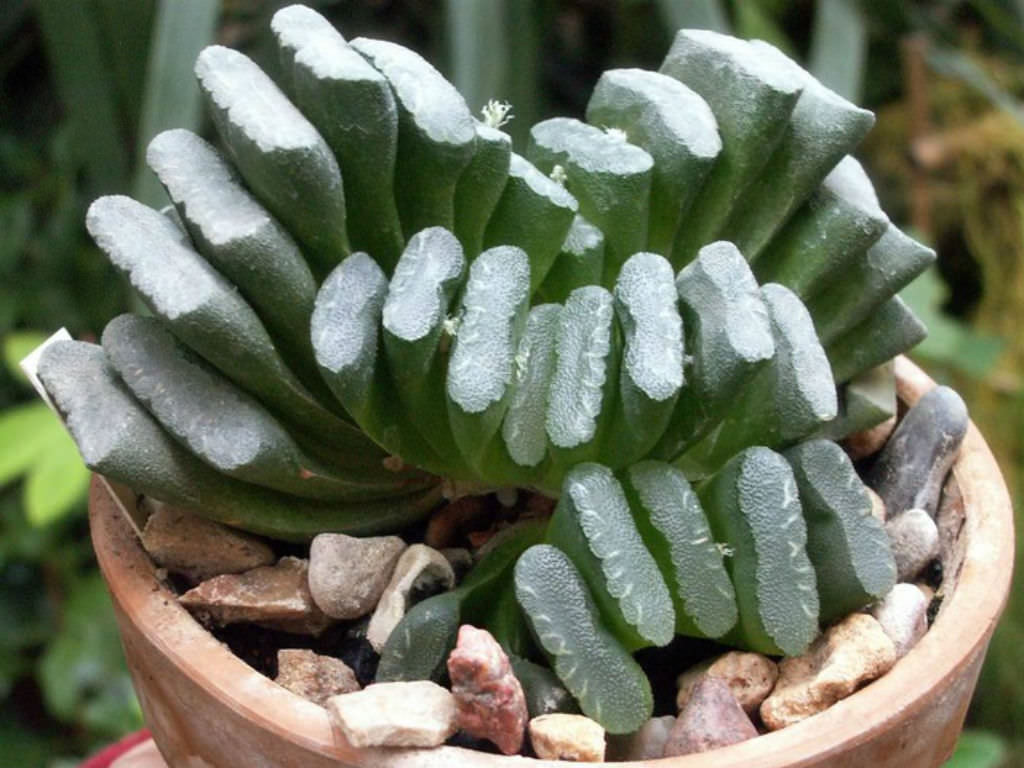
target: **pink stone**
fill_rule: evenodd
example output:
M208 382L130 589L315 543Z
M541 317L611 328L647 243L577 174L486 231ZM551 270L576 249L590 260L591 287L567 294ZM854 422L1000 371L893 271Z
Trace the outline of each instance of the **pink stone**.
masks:
M457 708L457 726L469 735L491 741L505 754L517 754L522 746L528 715L524 692L520 683L513 673L507 655L489 632L464 624L459 630L456 647L449 656L447 664Z
M685 706L679 715L665 745L663 756L671 757L706 751L740 742L758 735L757 730L738 702L728 684L719 678L704 675L693 689Z

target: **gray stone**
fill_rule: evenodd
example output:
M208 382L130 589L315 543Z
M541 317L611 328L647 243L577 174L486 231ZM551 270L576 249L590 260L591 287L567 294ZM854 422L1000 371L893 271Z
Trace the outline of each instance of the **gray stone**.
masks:
M888 521L885 526L897 568L898 582L911 581L932 560L938 556L940 549L939 532L933 519L925 510L912 509Z
M748 715L753 715L772 690L778 678L778 668L775 662L762 654L732 651L696 666L681 674L677 680L678 692L676 702L679 712L684 709L695 687L704 676L712 676L726 683L739 704Z
M948 387L939 386L925 394L907 413L897 427L868 474L866 483L876 490L884 501L891 517L897 516L909 509L923 509L930 515L935 516L944 480L957 455L969 423L966 407L958 394Z
M339 659L318 654L311 650L303 649L280 649L277 654L278 670L275 682L294 693L321 706L326 706L327 701L333 696L360 690L361 688L352 669Z
M357 619L373 611L389 581L401 554L406 548L405 541L395 536L359 538L335 533L324 533L315 537L311 543L309 571L309 588L315 602L324 613L336 619Z
M453 588L455 584L454 572L448 560L437 550L422 544L413 544L403 552L369 622L366 635L368 641L375 650L380 652L394 628L401 621L409 607L413 593L431 587L440 587L435 592Z
M716 677L705 675L698 681L674 725L664 747L663 757L671 757L706 751L747 740L758 735L757 729L739 703L726 682Z
M854 613L825 632L803 656L784 659L780 664L780 678L772 693L759 708L762 720L770 730L777 730L799 722L826 709L855 691L859 686L882 675L892 667L896 660L896 649L877 620L865 613Z
M442 744L456 732L456 707L454 698L448 690L430 681L375 683L360 691L331 697L327 703L327 708L336 727L353 748L382 747L434 747Z
M240 573L254 568L274 564L275 555L267 543L256 537L203 518L183 509L150 499L145 499L142 504L149 513L142 535L142 544L157 565L197 583L222 574Z
M474 564L474 559L472 554L469 549L463 548L447 548L440 550L449 563L452 567L456 577L456 582L459 583L472 568Z
M219 625L248 622L294 634L318 634L333 623L313 602L307 583L308 564L306 560L284 556L276 565L259 567L241 574L221 575L203 582L180 597L180 602L202 621Z
M661 758L670 733L676 721L676 717L668 715L649 719L636 733L608 736L607 759L614 762L649 760Z
M897 659L902 658L921 638L928 630L927 613L929 601L924 592L913 584L899 583L889 592L884 599L872 607L870 612L877 620L894 645Z
M554 713L536 717L530 720L528 728L532 747L538 758L546 760L562 760L574 762L603 762L605 754L605 731L598 723L582 715Z

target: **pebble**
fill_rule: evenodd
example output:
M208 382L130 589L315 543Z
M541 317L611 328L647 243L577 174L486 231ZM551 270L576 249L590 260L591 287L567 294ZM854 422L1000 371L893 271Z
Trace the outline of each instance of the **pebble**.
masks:
M661 759L671 731L676 721L673 715L651 718L636 732L624 735L608 735L607 760L617 762Z
M605 731L598 723L582 715L555 713L536 717L530 720L528 728L532 747L538 758L549 760L564 760L574 762L603 762L605 754Z
M677 711L683 711L695 687L704 676L714 677L726 683L736 700L748 715L754 714L772 690L778 678L778 666L773 660L761 654L735 651L726 653L708 662L696 666L681 674L677 680L678 695L676 699Z
M315 602L326 615L342 620L357 619L373 611L389 581L400 556L407 546L402 539L394 536L360 538L334 533L324 533L316 536L311 543L309 563L309 588Z
M897 578L899 582L911 581L933 560L940 554L940 544L938 528L930 515L923 509L912 509L888 521L885 526L890 542L892 552L897 568Z
M777 730L799 722L825 709L854 692L861 685L879 677L892 667L896 659L895 647L877 620L865 613L854 613L826 631L804 656L785 659L780 663L780 678L772 693L760 707L761 719L770 730Z
M440 550L449 563L452 567L456 578L456 583L460 583L472 568L474 564L474 559L472 554L468 548L446 548Z
M757 736L758 732L750 718L740 705L727 682L711 675L704 675L693 688L685 707L681 711L666 742L663 753L663 757L675 757L709 750L741 742Z
M314 604L308 586L308 561L293 557L282 557L276 565L259 567L240 574L221 575L202 582L179 598L181 603L201 619L220 625L242 622L252 622L268 628L296 634L318 635L334 622Z
M880 522L884 524L888 516L885 504L881 497L874 490L867 486L863 486L871 501L871 515Z
M870 613L879 623L894 645L897 659L901 658L921 639L928 629L927 612L930 601L915 584L899 583L878 603L872 607Z
M391 577L373 613L368 626L366 636L372 647L379 653L393 630L401 620L410 606L413 592L428 587L441 587L435 592L453 588L455 584L455 574L447 559L437 550L422 544L413 544L406 549L399 558Z
M458 711L457 725L461 730L472 736L489 740L504 754L516 754L521 750L526 726L529 718L523 688L513 673L508 656L489 632L469 625L462 625L459 630L456 646L447 659L447 667Z
M955 459L969 424L966 407L958 394L948 387L939 386L925 394L906 414L883 449L867 476L867 484L876 490L883 499L891 516L897 516L909 509L923 509L934 518L945 477Z
M853 434L844 439L843 444L851 460L858 461L873 455L882 449L894 431L897 417L893 416L872 427Z
M306 649L280 649L277 654L278 670L275 682L294 693L321 706L325 706L329 698L336 695L358 691L361 687L352 669L341 660L330 656L321 655Z
M238 573L275 563L275 555L267 543L256 537L206 519L185 510L147 498L143 503L150 511L141 538L143 546L157 564L171 572L182 575L192 583L198 583L222 574Z
M360 691L331 697L327 703L327 708L336 727L353 748L382 747L437 747L443 743L456 732L456 707L454 698L448 690L430 681L375 683Z

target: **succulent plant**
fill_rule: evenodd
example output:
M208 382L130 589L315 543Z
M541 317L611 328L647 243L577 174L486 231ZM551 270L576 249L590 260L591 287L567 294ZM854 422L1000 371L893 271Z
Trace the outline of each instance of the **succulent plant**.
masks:
M154 497L254 532L298 541L324 531L367 533L396 530L425 516L446 493L479 493L510 486L558 498L552 519L512 527L458 589L416 604L382 651L380 680L437 676L461 620L484 624L516 656L545 658L582 709L612 732L634 731L651 713L651 686L631 654L684 633L770 653L800 654L825 623L883 595L896 580L893 560L863 484L836 440L896 413L891 358L922 340L925 329L895 294L935 257L888 221L852 151L870 128L874 116L836 96L772 46L701 31L680 30L659 72L623 68L602 75L582 121L556 117L533 126L523 156L500 129L508 108L492 103L478 122L455 89L420 56L391 42L344 38L314 11L292 5L272 20L283 66L277 84L241 53L215 46L201 53L195 69L224 151L185 131L169 131L153 139L147 158L175 205L162 213L123 197L100 198L88 210L88 231L144 299L153 317L121 316L105 328L101 346L69 341L48 347L38 372L92 469Z

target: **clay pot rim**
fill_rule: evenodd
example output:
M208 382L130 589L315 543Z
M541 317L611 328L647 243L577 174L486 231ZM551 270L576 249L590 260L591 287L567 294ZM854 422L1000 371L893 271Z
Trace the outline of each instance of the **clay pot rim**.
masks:
M924 710L932 695L943 691L987 642L1007 600L1011 581L1014 546L1012 506L1001 473L987 445L972 421L953 471L967 511L964 533L966 548L958 583L929 632L888 674L822 713L783 730L709 753L649 761L607 764L637 768L742 768L756 765L762 768L797 768L816 759L842 753ZM429 750L355 749L332 730L326 710L285 690L246 665L190 617L155 576L153 567L124 516L110 513L117 501L104 480L95 477L90 494L90 518L94 547L113 599L153 646L212 696L285 740L339 760L339 764L373 768L526 768L554 768L566 763L500 756L447 746ZM910 361L901 357L895 362L900 400L912 404L936 384Z

